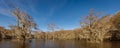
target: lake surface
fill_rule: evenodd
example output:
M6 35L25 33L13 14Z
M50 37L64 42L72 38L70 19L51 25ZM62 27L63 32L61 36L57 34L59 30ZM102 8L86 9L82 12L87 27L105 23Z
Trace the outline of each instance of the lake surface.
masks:
M110 42L106 42L99 44L94 44L86 43L85 41L73 40L53 40L55 41L51 40L38 40L32 39L31 41L21 42L23 41L9 40L1 40L0 43L0 48L120 48L120 42L118 41Z

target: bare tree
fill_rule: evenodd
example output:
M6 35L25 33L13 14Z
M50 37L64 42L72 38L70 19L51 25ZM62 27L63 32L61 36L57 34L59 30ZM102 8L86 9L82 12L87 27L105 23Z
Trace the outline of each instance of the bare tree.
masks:
M16 17L17 23L18 28L19 26L19 30L22 34L22 38L25 40L27 37L27 35L28 37L31 32L32 28L36 28L36 23L34 23L33 17L32 19L30 15L29 17L29 15L18 8L14 8L16 9L11 10L11 14L15 17Z
M103 41L104 37L104 36L109 30L111 26L109 23L108 25L110 17L108 16L102 17L104 18L100 18L92 11L94 10L91 10L89 15L86 17L84 17L86 18L81 21L81 25L83 29L83 33L84 32L86 38L89 38L87 40L91 42L99 42Z
M56 28L56 24L52 23L48 24L47 25L47 29L52 32L54 32Z
M17 23L14 27L15 31L16 31L20 32L20 36L25 40L27 37L28 35L29 37L32 30L32 28L36 28L36 24L31 16L26 13L19 8L21 7L19 7L15 4L14 3L7 0L4 0L4 1L9 8L10 9L10 13L16 18L17 22ZM19 1L18 3L20 4Z
M54 35L56 29L58 29L58 28L55 23L51 23L47 25L47 29L51 32L53 32L53 41L55 37L55 33Z

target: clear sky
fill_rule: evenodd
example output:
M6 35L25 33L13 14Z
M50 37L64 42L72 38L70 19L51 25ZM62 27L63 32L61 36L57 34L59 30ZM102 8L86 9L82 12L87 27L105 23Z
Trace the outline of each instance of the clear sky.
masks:
M113 14L119 11L120 11L120 0L0 0L0 26L4 26L4 27L8 28L8 25L15 24L15 18L13 17L9 14L8 13L7 11L10 9L9 6L5 3L8 2L9 2L17 6L18 7L19 7L31 16L33 17L39 28L45 31L47 30L46 25L50 23L54 23L59 27L65 29L71 29L78 28L79 26L80 16L86 16L91 8L95 10L97 12L102 12L103 15Z

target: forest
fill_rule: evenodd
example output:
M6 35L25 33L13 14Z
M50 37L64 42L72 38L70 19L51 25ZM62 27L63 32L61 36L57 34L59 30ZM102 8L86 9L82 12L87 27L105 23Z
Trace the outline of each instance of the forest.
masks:
M16 6L13 4L9 2L6 2L6 6L7 4L10 9L8 10L9 14L11 14L13 17L14 19L15 17L16 21L15 25L11 25L10 23L9 27L8 25L9 29L7 29L3 26L0 26L0 37L1 41L3 39L12 39L25 40L23 41L31 39L37 39L52 40L84 40L88 42L96 42L94 43L100 42L107 41L105 40L112 41L119 41L120 39L120 12L117 12L114 14L107 15L101 16L102 14L99 15L97 11L96 13L93 9L90 10L86 16L83 16L79 18L82 19L78 22L80 26L79 28L76 28L72 30L69 30L59 29L59 27L54 23L47 24L47 27L48 31L43 31L38 28L37 25L31 15L30 15L21 8Z
M110 41L119 41L120 39L120 18L119 20L120 16L120 12L115 13L115 14L102 16L98 15L95 11L94 13L94 10L90 10L88 14L88 15L82 17L79 19L83 19L79 22L77 22L81 25L80 26L79 28L76 28L72 30L66 30L62 29L56 30L58 28L55 23L48 24L47 27L49 31L43 32L45 31L36 31L40 29L37 28L37 24L35 23L33 18L25 12L19 8L14 8L10 10L11 15L15 18L16 18L16 24L14 25L10 25L9 28L11 29L7 29L2 26L0 26L0 39L16 39L21 40L36 39L52 40L85 40L89 42L102 42L107 40Z

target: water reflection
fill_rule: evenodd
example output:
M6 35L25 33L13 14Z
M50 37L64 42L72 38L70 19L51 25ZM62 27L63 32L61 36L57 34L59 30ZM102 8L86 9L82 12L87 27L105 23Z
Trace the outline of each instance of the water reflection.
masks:
M18 42L20 43L16 43L19 44L14 48L30 48L30 46L29 42Z
M25 42L16 40L1 40L0 43L0 48L30 48L30 46L29 42Z
M53 40L55 41L51 40L37 40L33 39L31 42L27 41L23 42L24 41L10 40L1 40L0 43L0 48L120 48L120 43L118 41L112 42L105 42L98 44L94 44L88 43L84 41L70 40Z

